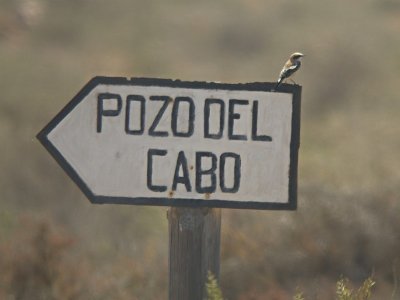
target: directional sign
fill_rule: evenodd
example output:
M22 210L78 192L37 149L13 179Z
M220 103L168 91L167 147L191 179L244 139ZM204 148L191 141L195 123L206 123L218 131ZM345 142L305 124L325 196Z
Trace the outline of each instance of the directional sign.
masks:
M229 84L205 82L188 82L166 79L94 77L38 135L40 141L93 203L107 203L149 205L270 209L296 209L297 165L300 125L300 86L283 84L278 91L273 91L274 83Z

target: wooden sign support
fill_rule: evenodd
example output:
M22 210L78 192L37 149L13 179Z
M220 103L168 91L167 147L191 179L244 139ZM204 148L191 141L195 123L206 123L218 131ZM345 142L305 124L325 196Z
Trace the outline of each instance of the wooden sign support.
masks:
M204 300L206 297L206 291L205 287L208 271L212 272L219 279L220 238L221 232L221 209L217 208L193 208L173 207L168 210L169 231L169 300Z

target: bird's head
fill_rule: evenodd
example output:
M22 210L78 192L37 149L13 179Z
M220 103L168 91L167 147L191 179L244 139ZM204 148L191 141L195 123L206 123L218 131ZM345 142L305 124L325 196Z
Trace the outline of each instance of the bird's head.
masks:
M297 52L293 53L290 57L290 60L295 61L301 60L301 58L305 56L305 55L299 52Z

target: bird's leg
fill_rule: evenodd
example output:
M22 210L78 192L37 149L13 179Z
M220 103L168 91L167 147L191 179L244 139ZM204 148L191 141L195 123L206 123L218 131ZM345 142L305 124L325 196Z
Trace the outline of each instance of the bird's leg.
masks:
M296 82L291 78L288 79L294 84L296 84Z

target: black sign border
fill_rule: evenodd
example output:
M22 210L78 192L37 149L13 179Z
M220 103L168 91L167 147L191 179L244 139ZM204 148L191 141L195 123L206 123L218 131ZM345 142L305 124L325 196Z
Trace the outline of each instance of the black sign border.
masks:
M151 86L180 88L252 91L274 92L275 83L263 82L241 83L237 84L194 81L187 81L153 78L134 78L97 76L90 80L74 98L36 135L38 139L68 175L73 180L86 196L92 204L122 204L139 205L162 206L197 207L231 208L240 209L283 210L297 210L297 185L298 163L298 152L300 144L301 86L300 85L281 84L276 92L292 94L292 116L291 131L289 179L289 202L285 203L271 202L239 201L232 201L213 199L208 200L190 199L178 199L161 197L157 198L145 197L132 198L130 197L118 197L102 196L94 194L80 177L78 174L49 140L47 136L96 86L101 84L114 85Z

